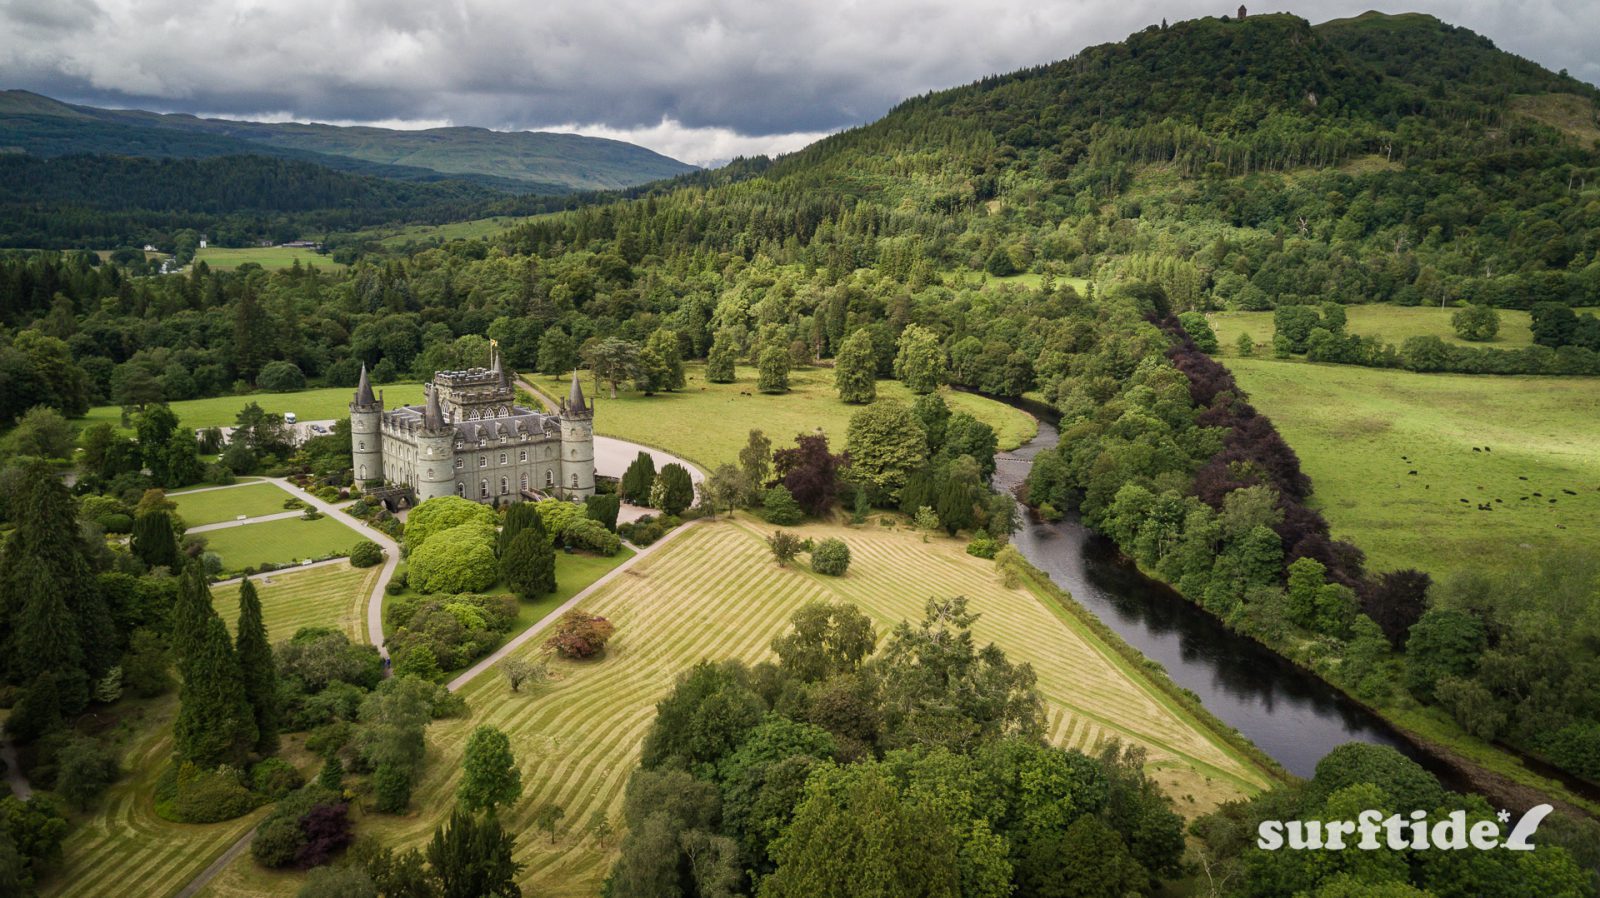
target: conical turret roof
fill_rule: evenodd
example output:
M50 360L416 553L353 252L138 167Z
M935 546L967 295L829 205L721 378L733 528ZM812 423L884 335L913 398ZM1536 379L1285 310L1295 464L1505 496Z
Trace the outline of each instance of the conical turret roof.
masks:
M588 410L581 388L579 374L575 368L572 378L567 404L567 410L571 413L583 414Z
M365 363L362 363L358 385L355 396L356 405L369 407L377 403L374 395Z
M436 389L429 384L423 419L424 430L433 431L443 430L445 424Z

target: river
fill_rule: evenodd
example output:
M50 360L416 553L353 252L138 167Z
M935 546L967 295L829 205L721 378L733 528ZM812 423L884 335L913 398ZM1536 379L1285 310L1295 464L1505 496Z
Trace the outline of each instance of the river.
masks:
M1073 515L1053 524L1027 510L1022 529L1012 538L1013 545L1033 564L1136 649L1163 665L1175 682L1197 694L1210 712L1236 729L1296 776L1311 777L1319 760L1340 743L1359 741L1392 746L1419 761L1451 786L1455 772L1417 748L1381 719L1314 675L1299 668L1254 641L1228 630L1220 621L1162 584L1145 577L1121 556L1110 541L1091 532ZM1017 450L999 454L993 487L1009 492L1025 479L1035 454L1058 444L1058 429L1041 417L1037 437Z

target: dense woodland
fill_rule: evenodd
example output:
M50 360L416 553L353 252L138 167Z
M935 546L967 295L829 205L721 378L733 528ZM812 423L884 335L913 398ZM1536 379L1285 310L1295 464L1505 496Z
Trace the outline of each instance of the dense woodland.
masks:
M910 100L883 119L774 161L752 160L529 222L498 239L457 242L400 258L369 254L346 273L205 269L157 279L82 253L7 254L0 262L0 418L26 420L7 437L32 456L65 457L38 405L72 416L105 401L137 412L165 401L304 384L353 385L364 362L382 382L480 362L492 337L515 369L558 373L583 363L612 388L679 389L684 359L704 358L713 381L754 367L761 392L783 393L790 365L834 364L843 401L870 402L873 378L897 377L924 395L943 382L1000 396L1041 398L1061 413L1061 448L1037 458L1025 498L1046 517L1074 510L1142 566L1218 616L1378 707L1419 703L1444 710L1476 737L1502 741L1600 783L1600 623L1591 574L1600 559L1552 557L1523 585L1469 578L1436 585L1415 571L1368 571L1358 547L1332 541L1293 451L1204 349L1194 310L1279 309L1307 343L1335 353L1339 304L1380 301L1539 309L1551 326L1543 350L1585 361L1583 319L1551 311L1600 303L1600 151L1520 110L1526 96L1572 95L1593 104L1600 91L1495 50L1483 38L1424 17L1371 16L1315 27L1287 15L1164 24L1061 62ZM877 504L977 537L991 553L1009 532L1009 517L983 494L984 437L962 422L953 436L933 403L884 409L859 414L846 454L803 438L732 500L788 516ZM753 672L710 668L692 674L764 723L758 732L808 745L806 763L860 759L816 781L853 801L898 801L908 827L928 811L915 796L924 763L963 777L976 742L948 757L906 756L884 733L853 747L809 729L805 703L788 705ZM1420 807L1398 782L1378 795L1340 793L1364 779L1335 771L1297 792L1232 809L1196 830L1223 876L1216 894L1337 894L1359 870L1281 869L1241 847L1242 821L1363 801ZM633 832L743 858L728 886L805 895L809 879L780 868L820 849L801 838L755 843L743 823L716 820L710 800L653 823L643 798ZM1549 851L1556 869L1497 868L1510 892L1591 895L1600 858ZM1137 892L1167 861L1133 850L1099 804L1072 844L1105 859L1119 843L1137 860L1120 883ZM696 778L708 797L734 787L720 765L731 744L681 764L647 747L645 776ZM680 892L624 888L658 872L624 850L613 894L688 894L690 862L677 863ZM1425 864L1364 881L1405 881L1438 895L1471 893ZM86 485L136 499L142 473L126 466ZM72 695L83 697L110 659L86 653ZM997 885L999 868L963 870L961 895ZM24 555L22 507L12 504L6 562ZM991 848L1009 858L1009 876L1024 877L1026 839ZM37 610L13 599L5 631L13 639ZM1116 778L1115 759L1076 759L1085 774ZM25 698L43 667L7 672ZM1019 878L1020 894L1096 894L1058 891ZM87 629L62 643L105 652ZM170 435L169 457L193 456Z

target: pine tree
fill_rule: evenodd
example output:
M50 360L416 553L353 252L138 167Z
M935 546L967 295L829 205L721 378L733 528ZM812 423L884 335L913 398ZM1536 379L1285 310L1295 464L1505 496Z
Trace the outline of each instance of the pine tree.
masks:
M520 895L515 877L522 866L513 859L514 840L493 814L478 818L466 811L457 808L446 825L438 827L426 852L428 862L441 887L440 898L480 898Z
M326 761L317 779L317 785L337 794L343 791L343 777L344 771L342 762L336 754L331 754Z
M469 810L494 810L497 805L512 805L522 793L522 781L506 734L491 725L480 725L469 736L463 763L463 778L458 790L458 797L463 807Z
M506 585L522 599L530 599L554 591L556 587L555 566L556 559L553 547L540 530L526 528L518 532L500 558L502 578Z
M252 710L257 730L256 751L262 754L270 754L277 749L280 715L274 657L263 622L261 604L254 584L247 577L239 587L239 616L237 626L236 651L246 697Z
M875 379L877 360L870 332L864 328L856 330L845 342L838 353L835 364L835 385L841 400L848 403L871 403L876 397Z
M179 712L174 727L177 758L191 762L203 768L213 768L223 763L242 764L257 739L254 715L246 696L240 665L225 625L212 606L212 596L197 563L184 570L172 614L173 649L182 681Z
M150 568L165 567L172 569L177 565L179 552L171 518L166 512L157 510L138 515L134 522L131 540L132 552Z
M647 504L656 474L654 459L648 452L640 451L626 470L620 482L619 491L624 500L634 504Z
M498 538L497 553L503 557L514 538L525 530L533 530L541 540L548 543L550 539L545 529L543 519L537 509L536 502L520 502L509 506Z

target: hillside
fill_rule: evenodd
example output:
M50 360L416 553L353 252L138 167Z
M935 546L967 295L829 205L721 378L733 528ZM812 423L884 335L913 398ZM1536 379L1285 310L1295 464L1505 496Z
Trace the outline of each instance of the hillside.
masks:
M0 149L48 157L73 154L101 154L193 158L253 153L282 156L384 177L419 180L453 177L479 181L490 186L546 193L615 189L682 174L695 168L638 146L615 140L542 132L500 132L477 128L442 128L413 131L314 124L241 122L130 110L112 110L67 104L23 90L0 91Z

